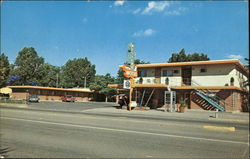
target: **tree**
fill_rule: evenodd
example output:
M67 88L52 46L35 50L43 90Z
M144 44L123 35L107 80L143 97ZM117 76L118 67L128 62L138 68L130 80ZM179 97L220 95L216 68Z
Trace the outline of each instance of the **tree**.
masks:
M137 58L134 62L134 64L150 64L150 62L146 62L142 60L138 59Z
M93 81L95 76L96 71L95 69L95 65L92 65L90 61L85 57L86 58L76 58L72 60L68 60L66 64L62 67L62 74L60 78L62 79L62 83L63 87L67 88L78 87L84 87L85 85L85 79L86 81L86 86L89 86L89 83Z
M40 81L43 77L42 71L42 67L44 63L44 58L38 56L38 55L34 48L32 47L26 48L28 47L24 47L18 54L18 55L15 62L14 69L12 73L12 75L16 75L21 77L19 85L20 84L25 85L29 85L32 83L36 82L36 83Z
M117 74L118 74L118 75L116 79L116 82L119 84L123 84L124 79L123 72L123 71L120 67ZM148 64L151 62L146 62L142 60L138 59L137 58L134 62L134 64ZM130 64L126 62L126 63L123 64L131 65Z
M172 54L168 61L170 63L177 62L181 62L196 61L205 61L210 60L208 56L206 54L200 53L202 54L198 53L194 53L186 55L185 52L185 50L183 49L178 53L172 53Z
M6 86L8 77L10 72L10 65L8 59L8 57L3 53L1 53L0 56L0 88Z
M106 96L104 97L106 97L105 102L108 102L108 98L109 98L117 93L116 89L107 87L103 89L99 92L102 93Z
M92 90L94 90L99 93L101 93L105 95L106 99L105 101L107 102L108 98L112 95L116 94L116 90L114 88L110 88L109 89L108 84L113 84L115 82L115 78L113 77L108 73L105 75L96 75L94 81L91 83L90 84L89 88Z
M42 66L43 70L41 73L42 75L43 73L43 78L39 81L39 85L44 86L52 87L56 87L60 86L59 83L60 67L54 66L50 64L46 63Z

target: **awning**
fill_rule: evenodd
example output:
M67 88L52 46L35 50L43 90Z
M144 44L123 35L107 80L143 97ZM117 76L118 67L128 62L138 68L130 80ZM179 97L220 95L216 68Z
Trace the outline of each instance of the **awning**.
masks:
M12 93L12 89L7 87L2 88L0 89L0 93L4 94L8 94Z

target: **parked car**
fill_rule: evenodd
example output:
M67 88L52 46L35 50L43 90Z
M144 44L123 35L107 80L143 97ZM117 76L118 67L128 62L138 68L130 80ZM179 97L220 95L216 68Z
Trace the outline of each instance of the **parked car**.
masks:
M62 102L75 102L76 100L74 99L76 98L71 95L66 95L61 98L62 100Z
M28 102L37 102L38 103L40 99L35 95L32 95L28 96L28 100L27 98Z

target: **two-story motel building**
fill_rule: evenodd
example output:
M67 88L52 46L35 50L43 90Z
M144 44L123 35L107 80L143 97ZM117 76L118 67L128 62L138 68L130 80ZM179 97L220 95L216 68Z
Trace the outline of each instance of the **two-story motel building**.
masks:
M238 110L243 111L249 111L248 98L248 93L249 87L247 83L249 74L248 70L243 65L239 60L234 59L232 60L204 61L169 63L147 64L139 64L135 66L139 76L135 79L135 84L132 85L134 92L133 90L132 100L136 101L137 105L142 106L148 105L152 108L159 108L166 104L169 97L167 97L168 92L174 92L174 96L171 96L172 100L178 105L183 98L189 110L190 109L202 109L209 110L234 111Z

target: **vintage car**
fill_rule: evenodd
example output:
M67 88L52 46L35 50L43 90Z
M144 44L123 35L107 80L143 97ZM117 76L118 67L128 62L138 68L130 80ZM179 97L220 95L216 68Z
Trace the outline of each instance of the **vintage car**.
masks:
M76 98L71 95L66 95L61 98L62 102L75 102L76 100L74 99Z
M32 95L28 96L28 97L27 101L30 102L37 102L38 103L40 99L35 95Z

